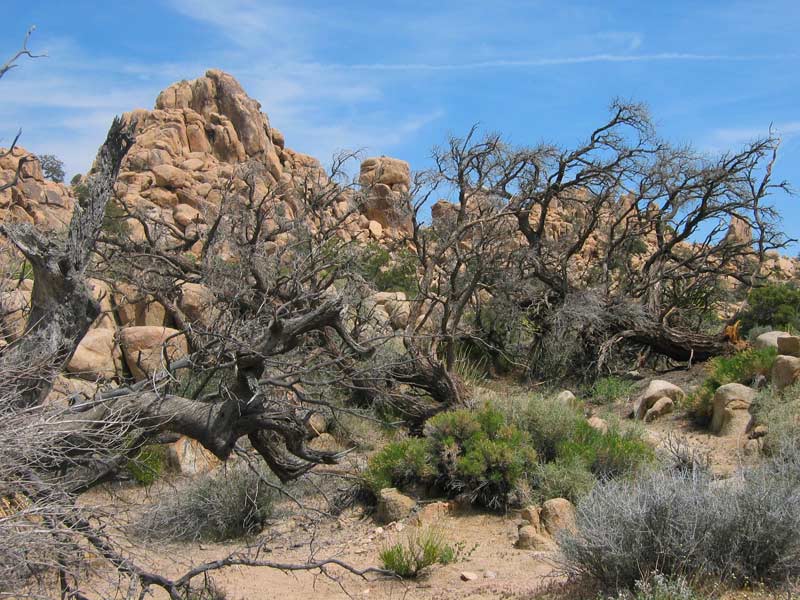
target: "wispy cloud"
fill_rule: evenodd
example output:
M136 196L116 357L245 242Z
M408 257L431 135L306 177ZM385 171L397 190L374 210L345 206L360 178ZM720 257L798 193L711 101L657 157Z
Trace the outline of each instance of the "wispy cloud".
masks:
M611 54L603 53L575 56L531 58L525 59L502 59L457 63L364 63L346 64L340 63L320 64L316 66L337 69L386 71L452 71L505 68L514 69L572 65L592 63L622 63L680 61L699 62L733 62L800 60L800 54L768 54L738 55L665 52L653 54Z
M784 140L788 140L793 139L800 135L800 121L788 121L786 122L776 123L762 127L742 127L720 128L711 131L708 136L708 146L716 150L744 144L759 138L767 136L771 132Z

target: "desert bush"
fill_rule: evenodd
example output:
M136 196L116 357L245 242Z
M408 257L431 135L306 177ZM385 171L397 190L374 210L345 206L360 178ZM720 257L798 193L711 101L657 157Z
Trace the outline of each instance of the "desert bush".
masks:
M630 381L614 376L598 378L590 388L590 394L592 402L599 404L607 404L615 402L619 400L629 398L633 391L634 387L634 383Z
M148 445L141 448L135 457L128 461L126 468L128 472L138 484L147 486L150 485L162 474L166 467L166 452L164 447L160 445Z
M531 500L540 503L553 498L565 498L575 503L591 491L597 480L583 460L558 459L549 463L541 463L535 468L531 480L533 491Z
M507 424L503 414L488 405L479 411L459 410L439 414L430 419L426 425L426 434L430 439L435 462L438 471L437 483L449 493L464 496L474 503L492 509L504 508L517 480L528 475L536 463L536 452L531 446L527 435L514 426Z
M678 576L668 577L660 573L655 573L650 575L646 578L636 582L633 592L629 597L633 600L704 600L704 596L698 594L684 577ZM620 595L619 598L625 598L625 595Z
M748 296L748 306L741 316L742 330L746 332L754 327L763 326L773 329L800 329L800 288L789 283L771 284L753 289Z
M800 383L797 383L779 392L770 386L760 391L752 404L751 408L756 424L765 425L768 431L764 448L768 454L775 454L800 448Z
M541 460L548 462L554 460L558 453L558 446L564 440L569 438L583 419L577 410L551 397L535 397L530 400L517 417L517 425L530 436L531 441Z
M611 427L604 433L593 428L585 421L579 421L568 437L557 445L557 458L568 463L582 461L594 475L601 479L617 477L636 473L653 460L654 456L653 450L644 442L635 430L623 430L618 427Z
M417 273L417 259L410 251L403 249L396 251L394 257L381 245L373 242L364 247L357 258L355 268L367 281L372 283L380 291L402 291L409 297L415 296L418 290Z
M607 481L596 486L578 506L577 532L563 534L559 540L568 571L577 575L589 576L608 586L633 587L644 573L659 572L668 577L713 578L732 584L759 582L767 584L780 583L800 574L800 459L795 452L745 472L740 480L732 479L721 485L702 473L688 474L674 471L654 472L633 481Z
M410 438L389 444L372 457L364 476L367 485L375 492L386 487L403 487L413 483L436 486L448 495L464 497L473 503L492 509L505 508L518 479L527 477L536 463L536 453L525 434L516 427L508 424L502 413L488 406L478 411L462 410L445 412L431 418L424 427L425 438Z
M689 413L698 424L707 425L710 421L712 410L712 399L718 387L730 383L751 384L758 375L768 375L777 355L776 349L772 348L756 349L752 348L737 353L733 355L716 357L709 361L707 368L707 377L696 391L689 396L688 403Z
M404 539L382 548L379 555L381 566L385 569L392 571L402 578L413 578L418 576L422 570L436 564L446 565L454 561L456 557L456 549L445 541L441 532L432 528L425 528L421 529L411 529Z
M149 539L191 541L204 540L219 541L251 535L260 531L271 513L274 499L274 488L267 484L268 471L265 467L240 464L227 469L198 477L149 508L133 526L134 533Z
M397 487L401 488L415 482L430 483L436 474L433 462L429 440L420 438L409 438L390 443L372 457L364 474L364 478L368 486L374 493L388 487Z

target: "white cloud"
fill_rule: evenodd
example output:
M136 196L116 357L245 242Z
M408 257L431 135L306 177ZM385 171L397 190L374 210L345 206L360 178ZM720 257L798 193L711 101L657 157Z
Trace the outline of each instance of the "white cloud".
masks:
M713 150L725 150L745 144L759 138L769 135L771 129L773 134L785 140L790 140L800 135L800 121L788 121L760 127L742 127L720 128L711 131L707 137L707 146Z

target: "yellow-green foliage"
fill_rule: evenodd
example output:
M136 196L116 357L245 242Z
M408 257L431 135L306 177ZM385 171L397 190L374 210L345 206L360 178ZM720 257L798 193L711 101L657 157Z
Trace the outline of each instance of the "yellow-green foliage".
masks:
M166 463L166 452L163 446L157 445L149 445L141 448L137 455L128 462L126 468L135 481L141 485L150 485L163 473Z
M414 529L407 534L405 539L384 547L380 552L379 556L382 567L395 573L402 578L414 578L424 569L435 564L445 565L454 561L456 556L456 550L450 545L445 542L441 533L434 529Z
M436 473L432 463L432 457L428 439L409 438L387 444L383 449L372 457L364 476L368 486L376 493L382 489L389 487L402 487L414 482L430 482Z
M421 439L408 439L388 444L372 458L364 477L373 492L386 487L401 487L413 483L439 487L448 495L462 495L475 504L495 509L504 507L518 479L531 472L536 463L536 454L526 435L514 426L506 423L503 414L488 406L479 411L461 410L442 413L430 419L425 428L426 437Z
M757 375L767 375L770 371L777 355L776 349L772 348L755 349L751 348L727 357L717 357L709 361L707 368L708 375L702 384L689 398L689 411L693 418L701 425L707 425L710 421L712 409L712 400L715 392L720 386L730 383L750 384Z

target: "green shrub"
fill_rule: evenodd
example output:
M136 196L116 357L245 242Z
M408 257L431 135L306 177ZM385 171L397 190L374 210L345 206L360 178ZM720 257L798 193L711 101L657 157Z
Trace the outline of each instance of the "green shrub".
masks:
M562 402L550 397L546 398L542 397L532 399L523 409L518 418L518 426L529 435L531 441L541 460L548 462L556 459L558 446L563 440L568 439L583 419L582 415L575 409Z
M221 541L254 534L260 531L272 511L275 489L266 483L270 474L265 466L251 467L246 464L240 464L232 467L196 478L181 488L170 492L166 499L151 506L133 526L134 532L145 538L159 540L196 541L200 540Z
M746 332L757 326L768 326L773 329L800 329L800 288L793 284L786 283L782 284L772 284L753 289L748 296L748 307L741 317L742 330Z
M624 432L617 428L609 428L608 432L603 433L593 428L585 421L580 421L567 439L563 440L558 446L557 453L559 459L568 463L583 462L594 475L601 479L613 478L633 474L652 461L654 457L653 450L632 430Z
M433 462L429 441L421 438L409 438L388 444L371 458L367 469L364 474L364 479L371 490L376 493L382 489L389 487L396 487L401 488L411 483L418 482L426 484L432 482L436 474Z
M707 368L708 374L706 378L700 386L688 399L689 414L701 425L707 425L710 421L712 410L712 399L718 387L730 383L750 384L759 375L768 375L777 355L777 350L773 348L767 348L759 349L751 348L730 356L716 357L709 361Z
M164 447L160 445L148 445L141 448L135 457L128 461L126 469L136 482L141 485L148 486L152 484L163 472L166 466L166 451Z
M518 479L527 476L536 464L536 452L530 445L528 436L512 425L508 425L502 413L488 406L480 411L459 410L439 414L429 420L426 427L438 472L437 483L449 493L466 496L473 503L492 509L504 508Z
M425 429L425 439L411 438L389 444L373 456L364 475L367 485L375 492L387 487L403 487L413 483L437 486L449 495L459 495L478 505L493 509L505 508L517 481L530 473L536 463L536 453L525 434L512 425L508 425L502 413L488 406L480 411L460 410L441 413L428 420Z
M531 482L534 489L533 498L538 504L553 498L565 498L575 503L591 491L597 481L583 460L558 459L552 462L539 464L534 471Z
M418 290L417 273L417 259L413 253L405 249L398 250L393 257L386 248L377 243L373 242L362 249L356 260L356 270L368 281L374 284L379 291L402 291L409 297L415 296Z
M382 567L395 573L402 578L415 578L422 570L435 564L448 565L456 559L456 549L445 542L441 533L431 528L410 530L405 539L384 547L380 552L379 557Z
M591 388L590 393L593 402L597 404L607 404L615 402L622 399L628 399L632 393L634 387L634 383L628 380L613 376L597 379Z
M680 576L667 577L660 573L655 573L644 579L636 582L632 599L635 600L705 600L705 597L697 593L691 586L684 577Z

